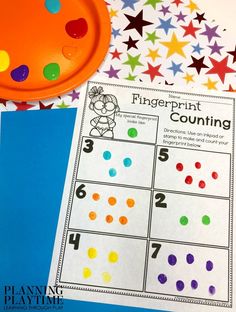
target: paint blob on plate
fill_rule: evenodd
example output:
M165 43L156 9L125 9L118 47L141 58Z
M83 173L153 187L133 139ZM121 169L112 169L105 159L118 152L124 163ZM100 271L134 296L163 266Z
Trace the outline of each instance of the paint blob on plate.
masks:
M45 2L45 6L48 11L53 14L55 14L59 13L59 12L61 9L61 4L60 0L46 0Z
M17 82L21 82L25 81L28 77L29 73L29 69L27 65L22 65L18 67L13 70L12 69L11 75L12 79Z
M84 37L87 33L88 29L88 25L86 20L83 18L78 18L80 19L70 21L67 23L65 28L68 35L73 38L76 39L80 39Z

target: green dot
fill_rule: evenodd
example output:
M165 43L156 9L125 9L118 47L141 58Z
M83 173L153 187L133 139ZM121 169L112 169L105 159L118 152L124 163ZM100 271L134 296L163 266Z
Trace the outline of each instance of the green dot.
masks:
M44 68L43 73L45 78L49 80L57 80L59 78L60 74L60 68L58 64L56 63L51 63L47 65Z
M137 137L138 133L138 132L136 128L130 128L128 131L128 136L132 138L133 138Z
M184 226L188 224L188 218L186 216L182 216L179 221L180 221L180 224Z
M205 214L202 218L202 223L205 225L209 225L210 223L210 217L206 215Z

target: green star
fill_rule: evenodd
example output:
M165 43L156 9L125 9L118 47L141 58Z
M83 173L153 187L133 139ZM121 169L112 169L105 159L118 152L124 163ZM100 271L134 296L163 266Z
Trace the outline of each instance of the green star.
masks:
M128 77L125 78L126 80L135 81L135 79L137 76L130 75L132 74L130 72L128 76Z
M59 105L57 105L57 107L62 109L67 108L71 105L66 105L64 101Z
M164 2L161 0L146 0L148 1L143 4L146 5L151 5L155 10L156 8L156 4L159 3Z
M154 33L147 33L149 32L146 33L147 37L145 40L146 41L151 41L154 45L155 43L155 41L160 38L157 36L156 35L156 31L152 32Z
M143 66L143 64L139 62L139 57L140 59L141 54L140 54L136 56L132 56L128 53L127 52L128 58L128 60L122 64L130 65L133 72L136 66Z

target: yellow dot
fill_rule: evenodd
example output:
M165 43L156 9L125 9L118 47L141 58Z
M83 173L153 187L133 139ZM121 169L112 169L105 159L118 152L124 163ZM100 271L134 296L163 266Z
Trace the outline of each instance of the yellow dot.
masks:
M107 283L111 282L112 277L111 276L108 272L104 272L103 271L102 276L104 283Z
M134 207L135 203L134 199L128 198L126 202L128 207L130 208Z
M119 219L119 220L122 225L126 225L128 222L128 221L127 217L123 216L122 215Z
M92 196L92 197L94 201L98 201L100 199L100 195L98 193L94 193Z
M96 248L91 247L91 248L88 249L88 257L91 259L93 259L97 257L97 252Z
M116 263L118 261L119 257L118 253L114 251L111 251L108 256L108 258L109 262L114 263Z
M89 269L91 268L86 267L84 268L83 269L83 277L87 279L87 278L91 277L92 273L93 272Z
M89 217L91 220L95 220L97 216L96 212L92 211L89 213Z
M112 206L116 204L117 201L115 197L109 197L108 199L108 203Z
M0 72L3 72L7 70L10 65L10 59L9 55L6 51L2 50L0 50Z

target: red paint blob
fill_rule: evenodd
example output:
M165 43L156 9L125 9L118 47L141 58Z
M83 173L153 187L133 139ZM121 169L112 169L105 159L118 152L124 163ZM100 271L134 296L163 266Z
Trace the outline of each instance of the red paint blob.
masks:
M177 163L176 168L178 171L182 171L183 169L183 164L181 163Z
M75 39L79 39L85 36L88 30L88 25L85 19L84 18L80 18L76 20L73 20L67 23L65 27L67 34L71 37Z
M192 176L187 176L185 179L185 183L188 184L192 184L193 180Z
M200 169L201 167L201 163L200 162L196 162L195 165L196 169Z
M204 189L206 185L206 184L202 179L199 183L199 188L200 188Z
M216 172L212 172L212 177L213 179L217 179L218 177L218 173Z

